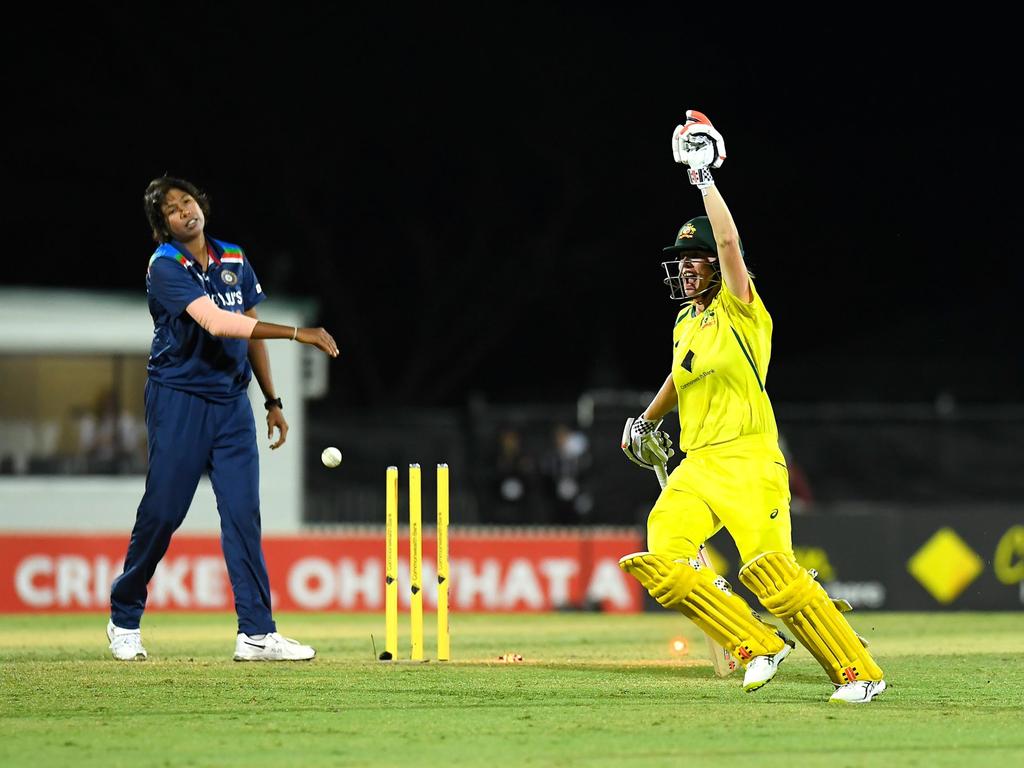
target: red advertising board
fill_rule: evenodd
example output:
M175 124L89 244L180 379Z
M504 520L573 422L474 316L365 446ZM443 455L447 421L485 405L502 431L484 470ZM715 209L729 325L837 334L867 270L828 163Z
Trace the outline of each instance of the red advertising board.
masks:
M620 556L644 548L641 536L628 531L567 533L522 530L461 532L453 528L450 534L450 606L457 611L515 611L537 612L587 605L611 612L634 612L642 609L642 593L639 585L616 566ZM128 536L40 535L0 534L0 612L107 610L111 581L121 571ZM356 533L264 537L264 547L276 610L383 611L384 601L384 533L363 530ZM217 536L177 535L149 585L149 609L217 611L233 609L230 585ZM427 607L436 606L435 540L425 535L423 563L424 602ZM408 606L408 541L402 537L399 576L401 605Z

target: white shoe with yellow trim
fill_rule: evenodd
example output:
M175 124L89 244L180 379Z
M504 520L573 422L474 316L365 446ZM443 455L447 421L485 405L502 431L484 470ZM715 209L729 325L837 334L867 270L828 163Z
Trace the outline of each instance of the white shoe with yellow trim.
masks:
M745 692L751 692L762 687L773 679L781 663L792 652L793 648L788 642L780 651L773 655L758 656L751 660L745 669L743 687Z
M885 680L872 681L860 680L838 686L830 698L829 703L846 703L853 704L868 703L876 696L884 692L887 687Z

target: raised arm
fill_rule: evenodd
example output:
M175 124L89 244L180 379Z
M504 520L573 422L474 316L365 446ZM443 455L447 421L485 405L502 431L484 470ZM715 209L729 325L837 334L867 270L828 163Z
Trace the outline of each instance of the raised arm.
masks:
M740 246L739 234L732 215L716 185L712 184L707 188L702 190L706 212L715 236L719 260L723 279L729 291L744 302L749 303L753 300L748 273Z
M707 215L715 236L722 276L728 291L747 303L753 300L748 274L742 253L738 231L734 220L709 170L721 167L726 158L724 139L704 114L696 110L687 110L686 121L674 130L672 142L675 161L689 166L688 175L691 183L701 190Z

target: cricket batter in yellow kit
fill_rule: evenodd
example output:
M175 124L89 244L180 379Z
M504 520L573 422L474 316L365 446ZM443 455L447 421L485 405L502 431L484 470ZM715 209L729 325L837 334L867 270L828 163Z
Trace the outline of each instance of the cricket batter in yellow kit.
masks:
M721 166L726 156L723 138L702 113L690 109L684 124L676 127L672 141L675 160L688 166L689 181L701 190L707 215L689 220L679 231L675 244L664 250L677 258L664 263L673 298L686 301L674 322L672 370L648 408L634 421L622 447L632 461L650 469L661 469L672 454L668 437L657 429L665 415L678 406L680 425L679 445L687 456L672 473L648 517L648 551L622 557L619 566L636 578L661 605L683 613L711 638L741 661L745 669L744 688L749 693L770 681L795 644L782 633L760 619L724 579L699 562L699 547L724 525L733 538L742 559L739 578L815 657L836 687L831 702L866 703L886 689L883 673L843 614L849 604L831 600L814 576L796 563L792 549L788 474L765 381L771 352L772 321L748 273L737 228L709 170Z

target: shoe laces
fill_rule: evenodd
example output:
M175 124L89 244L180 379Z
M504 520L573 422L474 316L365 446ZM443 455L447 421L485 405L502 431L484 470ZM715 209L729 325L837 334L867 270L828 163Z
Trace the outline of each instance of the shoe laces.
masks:
M124 647L124 646L141 648L141 631L129 631L115 634L111 642L116 645Z

